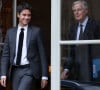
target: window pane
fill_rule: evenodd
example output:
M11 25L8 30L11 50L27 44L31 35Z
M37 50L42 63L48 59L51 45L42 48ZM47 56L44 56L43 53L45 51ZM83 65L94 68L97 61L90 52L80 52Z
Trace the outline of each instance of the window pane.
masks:
M85 10L81 9L83 8L79 6L77 9L75 6L73 11L72 9L72 5L73 1L76 1L74 0L61 0L61 40L67 40L71 39L69 37L69 33L68 35L69 31L71 31L73 35L73 31L74 33L74 34L78 32L79 34L78 30L79 26L78 27L79 23L77 21L80 19L78 18L82 18L79 13L81 12L82 15L85 14L83 11ZM89 40L93 39L97 39L99 38L100 40L100 21L99 23L100 17L100 12L98 12L100 7L99 2L100 4L100 0L86 0L88 5L88 12L87 14L86 12L86 16L87 16L88 13L88 16L89 21L88 19L86 23L86 24L83 25L83 29L84 33L86 33L84 37L86 38L84 38L85 40L89 39ZM82 23L84 23L86 19L83 19ZM77 37L77 36L73 36L75 40ZM73 22L75 25L72 26ZM76 10L78 12L73 12ZM85 11L87 11L86 9ZM76 14L76 18L75 16ZM71 26L71 30L70 28Z
M76 81L79 84L81 83L81 84L87 84L88 82L90 85L91 83L95 83L96 84L98 82L99 83L99 86L100 86L100 45L98 44L93 45L93 44L90 45L90 44L88 45L85 44L85 45L61 45L61 80L63 80L62 78L62 73L64 73L64 71L66 71L66 77L64 79L66 83L65 83L66 84L65 86L63 86L64 85L64 83L63 84L61 84L61 86L64 89L64 88L71 88L72 90L74 90L74 89L72 89L72 87L75 88L75 87L73 87L73 83L72 82L74 82L74 84L78 85L76 83ZM67 73L67 70L68 70L68 73ZM71 82L69 82L70 80ZM72 87L69 86L72 86ZM66 77L68 77L66 78ZM100 87L99 88L100 89ZM66 85L67 85L67 86Z

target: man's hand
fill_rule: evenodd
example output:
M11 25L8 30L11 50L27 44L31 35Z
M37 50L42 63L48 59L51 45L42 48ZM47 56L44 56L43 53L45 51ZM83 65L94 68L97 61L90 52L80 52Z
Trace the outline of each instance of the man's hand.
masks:
M41 80L41 88L45 88L46 84L47 86L48 81L46 80Z
M69 75L68 76L68 72L64 70L61 74L61 78L62 80L67 79Z
M1 78L1 85L4 87L6 87L6 76L5 78Z

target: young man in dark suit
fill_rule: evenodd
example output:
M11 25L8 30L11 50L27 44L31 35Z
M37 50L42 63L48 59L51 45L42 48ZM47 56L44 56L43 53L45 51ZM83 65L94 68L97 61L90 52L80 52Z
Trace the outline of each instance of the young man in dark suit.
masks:
M72 40L87 40L100 39L100 29L98 24L93 20L88 17L88 6L86 1L84 0L78 0L74 2L73 3L72 8L76 22L71 25L69 33L69 39ZM65 65L64 67L64 71L61 74L61 79L69 78L67 77L71 75L69 73L71 70L73 66L73 72L74 70L73 77L70 77L76 80L87 81L93 80L92 79L92 52L91 45L72 45L71 48L70 59Z
M6 35L3 52L2 54L1 65L1 85L4 87L6 87L7 81L8 72L11 79L12 83L13 90L30 90L31 86L32 85L36 86L35 85L37 81L37 79L41 78L41 88L43 88L47 85L48 75L48 71L46 57L44 48L41 33L41 31L39 27L37 27L29 25L29 23L31 19L32 12L32 8L29 4L25 3L21 3L17 8L17 15L19 22L17 27L14 27L8 30ZM33 87L34 90L38 90L39 89L37 88Z

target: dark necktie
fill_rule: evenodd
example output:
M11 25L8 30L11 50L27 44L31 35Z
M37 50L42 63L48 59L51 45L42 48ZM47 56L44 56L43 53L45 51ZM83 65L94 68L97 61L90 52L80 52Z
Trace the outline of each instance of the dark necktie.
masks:
M22 53L23 40L24 36L24 28L21 28L21 31L19 35L19 37L18 48L17 52L16 65L20 65Z
M83 40L83 26L84 25L80 24L80 29L79 40Z

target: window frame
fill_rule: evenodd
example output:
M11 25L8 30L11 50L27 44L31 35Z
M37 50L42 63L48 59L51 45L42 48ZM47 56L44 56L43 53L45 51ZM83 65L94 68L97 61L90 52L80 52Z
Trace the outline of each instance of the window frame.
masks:
M51 0L51 90L59 90L61 89L60 84L60 66L61 62L60 64L61 57L61 53L60 46L63 45L68 45L83 44L100 44L100 40L75 40L77 41L73 40L61 40L61 32L60 34L61 30L61 0Z

